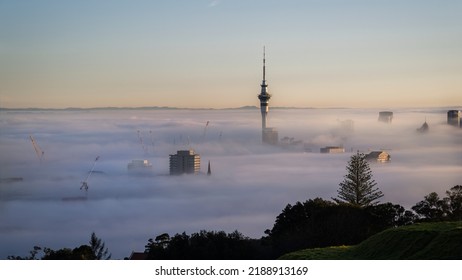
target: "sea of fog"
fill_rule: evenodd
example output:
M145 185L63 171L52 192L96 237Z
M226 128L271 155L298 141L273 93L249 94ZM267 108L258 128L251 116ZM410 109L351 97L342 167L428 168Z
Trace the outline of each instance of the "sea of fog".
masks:
M88 243L92 231L104 241L115 259L120 259L129 256L132 251L143 251L148 239L163 233L193 233L202 229L232 231L237 230L250 237L258 238L264 235L265 229L272 228L276 217L287 204L318 197L329 199L336 196L338 186L346 173L345 166L353 153L386 150L391 156L391 161L385 164L371 163L374 178L384 195L381 201L400 204L409 209L433 190L443 197L445 191L457 184L462 184L462 129L446 125L446 113L449 108L393 109L394 117L391 124L378 122L378 113L382 109L270 109L268 124L278 129L280 138L288 137L285 145L271 146L261 144L261 118L259 109L209 110L130 110L0 110L0 260L12 255L26 256L34 245L56 249L65 247L72 248ZM201 175L169 176L169 155L185 149L194 149L201 157ZM132 173L127 170L127 164L134 159L146 159L154 165L149 173ZM347 152L339 154L321 154L319 149L326 146L343 146ZM426 134L416 132L426 120L430 128ZM31 140L31 135L43 156L40 161ZM85 179L88 184L88 191L79 189ZM212 176L206 175L209 160L211 164ZM88 176L94 164L94 172Z

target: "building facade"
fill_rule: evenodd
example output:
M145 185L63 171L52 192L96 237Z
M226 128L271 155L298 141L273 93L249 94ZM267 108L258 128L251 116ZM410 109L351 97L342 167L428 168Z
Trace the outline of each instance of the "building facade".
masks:
M393 118L393 112L387 111L381 111L383 112L379 112L379 116L378 121L386 123L391 123Z
M326 146L328 147L320 148L320 153L344 153L345 151L346 150L342 147L334 146Z
M278 143L278 131L274 128L264 128L262 132L262 139L263 143L274 145L277 145Z
M387 152L383 151L373 151L368 154L365 155L365 159L368 161L373 162L379 162L383 163L388 162L390 161L391 157Z
M170 175L193 174L199 173L200 169L200 155L195 154L194 150L180 150L175 154L169 155L169 165Z
M449 110L447 113L447 123L452 126L461 127L462 127L462 119L461 121L462 116L462 112L457 110Z
M135 159L137 160L133 160L127 165L127 169L130 170L141 170L150 169L152 168L152 164L147 160L139 159Z

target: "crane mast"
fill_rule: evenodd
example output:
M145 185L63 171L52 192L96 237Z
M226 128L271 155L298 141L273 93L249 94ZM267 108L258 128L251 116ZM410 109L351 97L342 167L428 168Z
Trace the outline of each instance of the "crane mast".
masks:
M30 139L31 141L37 156L40 162L42 162L43 161L44 151L39 147L34 138L30 135Z
M89 172L85 180L81 182L83 183L82 184L80 188L82 191L82 189L86 191L87 191L89 187L88 184L88 180L92 173L93 173L95 165L99 158L99 156L97 156L90 171Z

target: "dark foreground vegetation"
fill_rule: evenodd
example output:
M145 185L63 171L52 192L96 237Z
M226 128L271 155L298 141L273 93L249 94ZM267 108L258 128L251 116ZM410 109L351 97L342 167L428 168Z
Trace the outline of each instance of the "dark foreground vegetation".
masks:
M249 239L236 231L230 234L223 232L203 231L189 235L182 233L171 237L167 234L158 235L155 239L150 239L145 249L149 259L275 259L287 253L303 249L339 246L331 249L336 252L357 244L387 229L399 229L403 226L411 225L415 223L425 223L443 221L461 221L462 199L462 186L455 186L446 192L446 197L440 199L436 192L428 195L409 210L397 204L387 203L365 206L360 206L347 203L337 203L319 198L311 199L304 202L298 202L293 205L287 205L277 217L273 228L265 231L265 236L259 239ZM407 237L406 242L420 242L420 237L411 234ZM439 239L451 238L451 235L442 234ZM397 234L390 237L401 238ZM385 246L392 243L388 240ZM411 258L419 255L408 255ZM430 254L425 258L433 258ZM435 258L445 258L436 255Z
M320 248L302 250L286 254L279 259L296 260L304 259L319 260L403 260L407 259L420 260L430 259L437 260L462 260L462 221L457 222L450 222L418 223L413 225L389 229L379 233L371 237L357 245Z
M88 245L83 245L73 248L75 249L65 248L55 250L45 247L36 246L29 252L29 256L24 257L14 256L9 256L8 259L13 260L35 260L39 259L46 260L107 260L111 258L111 254L108 252L108 248L105 247L105 243L93 232L91 235L90 240Z

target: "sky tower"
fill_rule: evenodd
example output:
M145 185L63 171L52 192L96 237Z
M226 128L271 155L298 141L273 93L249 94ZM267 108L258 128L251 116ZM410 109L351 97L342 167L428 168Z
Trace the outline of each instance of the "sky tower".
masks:
M268 107L269 100L271 96L267 91L267 86L265 76L265 46L263 49L263 78L261 86L261 92L258 96L260 103L262 119L262 128L263 132L267 127L266 125L267 121Z
M267 116L269 108L268 103L271 96L267 91L267 87L265 73L266 75L265 68L265 46L263 49L263 78L261 86L261 92L258 96L260 103L261 112L262 120L262 141L263 143L276 145L278 142L278 133L276 129L267 127Z

